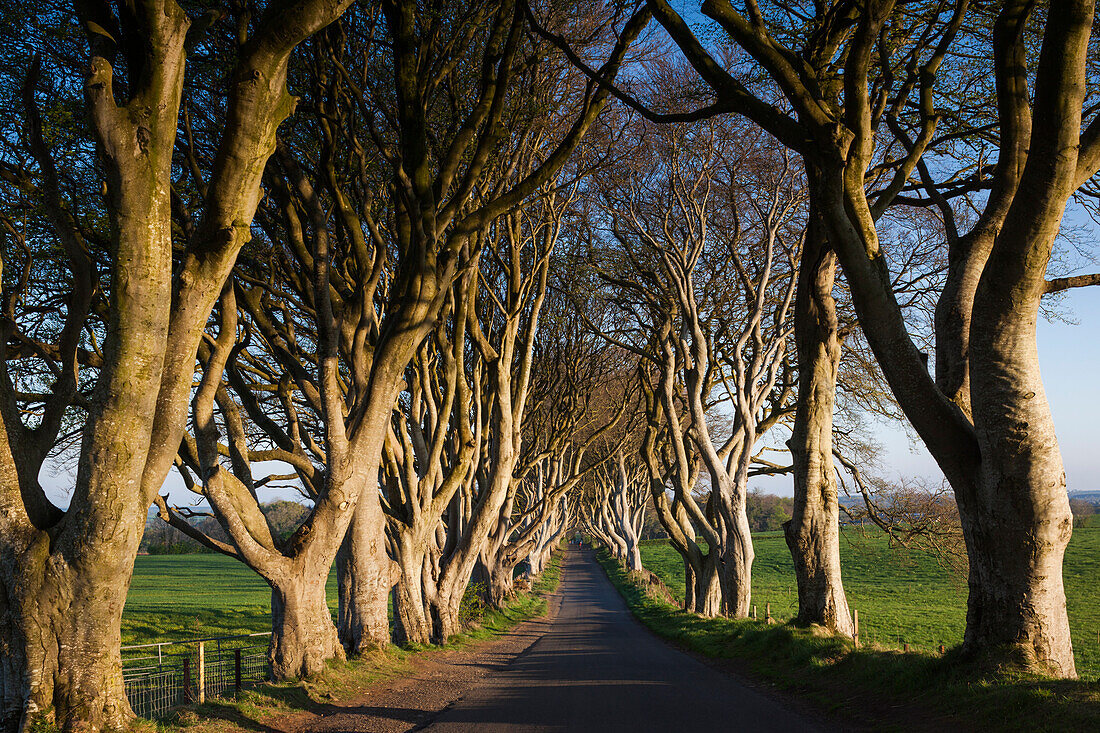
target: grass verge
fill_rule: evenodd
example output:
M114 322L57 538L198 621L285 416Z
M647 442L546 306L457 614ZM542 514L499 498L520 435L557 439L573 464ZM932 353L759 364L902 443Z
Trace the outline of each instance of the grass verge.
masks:
M862 639L883 647L901 649L904 644L930 652L963 643L968 589L966 568L942 564L934 554L918 548L892 547L883 533L871 528L842 527L840 547L845 589L850 607L859 611ZM1068 613L1078 674L1083 679L1100 680L1100 535L1100 528L1075 528L1062 565ZM797 587L791 555L781 532L753 533L755 557L752 570L752 598L761 616L770 602L773 617L783 622L798 615ZM684 581L683 560L667 540L643 541L641 551L643 566L657 574L677 599L683 601Z
M312 712L341 700L353 699L378 682L410 674L418 656L461 647L505 634L520 623L544 614L547 608L545 596L557 589L561 576L561 552L556 552L545 570L535 580L530 591L518 593L504 609L486 611L462 633L451 638L446 645L403 648L395 646L345 661L332 661L321 674L306 680L263 684L243 691L238 695L215 699L203 704L179 708L167 719L160 721L137 721L133 731L157 731L161 733L213 733L230 730L268 730L266 723L301 712Z
M647 586L640 574L628 573L603 550L598 559L636 617L655 633L697 654L736 661L736 666L747 674L805 698L824 711L850 721L884 730L956 728L1023 731L1100 730L1100 683L1050 680L1013 676L978 676L956 664L950 652L946 657L924 652L905 653L873 646L855 649L851 641L825 633L822 628L799 628L786 624L768 625L761 621L705 618L680 610Z

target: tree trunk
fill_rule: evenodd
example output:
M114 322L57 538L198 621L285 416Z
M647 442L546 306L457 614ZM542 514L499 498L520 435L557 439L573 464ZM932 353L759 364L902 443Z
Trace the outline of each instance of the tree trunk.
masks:
M341 644L326 601L325 588L329 567L325 567L322 572L297 572L286 578L272 584L272 634L269 654L274 680L309 678L321 672L329 659L345 659L344 649Z
M385 647L391 638L387 603L391 587L390 574L392 565L385 548L385 520L377 498L368 490L358 503L353 518L336 557L339 601L338 612L338 632L340 641L348 654L356 655Z
M636 541L631 542L628 538L628 545L625 558L628 570L635 572L643 570L639 547Z
M503 559L498 557L491 568L489 576L489 601L492 608L502 609L514 595L514 568L503 561Z
M1006 662L1055 677L1076 677L1061 567L1072 529L1064 469L1052 418L1041 380L1035 330L1040 295L1023 295L1001 284L1013 280L995 252L977 295L971 334L971 395L976 433L982 460L975 491L958 491L959 507L970 558L970 591L964 648L997 664ZM1037 276L1020 288L1041 288L1045 266L1036 266Z
M452 637L461 631L460 611L461 607L461 595L457 599L446 596L429 600L429 609L431 616L433 642L440 644L444 644Z
M530 574L534 576L538 575L544 570L551 555L554 542L548 542L544 543L540 541L536 546L536 549L531 552L528 559L530 570Z
M722 592L719 577L716 553L713 552L704 557L702 567L693 569L688 578L693 584L688 595L690 602L688 610L706 617L718 617L722 612Z
M735 514L739 526L733 531L727 531L723 539L724 545L720 573L724 611L726 615L732 618L747 618L751 607L751 570L754 557L750 529L742 502L740 512Z
M54 725L61 731L109 730L126 728L133 716L123 688L120 653L120 621L136 553L120 548L111 563L99 552L95 562L81 563L77 555L71 565L64 554L51 554L47 533L27 533L21 554L6 552L0 570L0 730L28 731Z
M695 605L695 587L696 583L694 571L688 559L684 556L682 559L685 575L685 598L683 607L685 611L694 609Z
M835 303L832 295L836 265L835 255L828 249L820 223L811 212L810 231L804 246L795 305L795 335L798 361L799 389L795 419L789 444L794 470L794 494L792 519L784 524L784 536L791 553L798 587L799 611L796 621L801 624L820 624L848 637L853 635L852 621L842 582L839 543L839 508L832 453L832 435L837 375L841 354Z
M398 539L399 544L397 561L400 573L398 581L393 591L395 627L394 639L400 644L428 644L431 640L431 628L426 611L427 605L424 595L424 578L426 554L424 548L416 546L412 539L403 536Z
M478 594L484 603L494 609L502 609L512 595L513 591L513 568L508 566L503 559L503 553L494 550L490 541L477 559L469 582L477 588Z

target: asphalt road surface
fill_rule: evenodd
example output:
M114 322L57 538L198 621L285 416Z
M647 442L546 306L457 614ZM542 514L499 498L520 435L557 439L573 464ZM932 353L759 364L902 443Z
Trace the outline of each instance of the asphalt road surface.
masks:
M566 570L561 589L563 600L549 631L506 670L490 677L441 714L427 730L443 733L494 731L567 731L571 733L625 731L823 731L822 725L786 708L781 701L755 690L677 650L648 632L633 617L590 553L571 548L565 557Z

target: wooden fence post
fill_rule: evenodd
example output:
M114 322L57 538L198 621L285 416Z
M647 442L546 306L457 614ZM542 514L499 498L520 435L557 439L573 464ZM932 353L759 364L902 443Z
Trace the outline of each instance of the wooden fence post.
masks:
M753 604L752 609L752 618L755 622L758 619L757 614L757 608L755 604Z
M774 622L771 614L770 603L769 601L766 605L766 615L765 619L766 623L771 624Z
M859 614L858 609L853 609L853 641L856 648L860 647L859 618Z
M205 703L205 645L203 641L198 642L197 663L197 687L198 689L197 700L199 704Z
M183 684L184 702L189 703L193 701L193 697L191 687L191 666L189 657L184 657L183 662Z
M239 693L242 688L242 659L241 650L238 646L234 651L235 679L235 691Z

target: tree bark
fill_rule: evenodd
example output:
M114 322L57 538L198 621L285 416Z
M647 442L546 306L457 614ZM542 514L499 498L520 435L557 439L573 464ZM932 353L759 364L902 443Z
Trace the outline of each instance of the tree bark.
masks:
M461 605L461 594L456 599L451 597L436 598L429 601L429 609L431 617L433 641L442 644L461 631L460 609Z
M721 615L723 608L723 600L717 562L715 553L709 553L704 559L703 564L698 568L693 568L687 580L692 583L690 595L691 604L688 606L688 610L706 617L711 618Z
M474 581L482 584L481 592L486 603L494 609L502 609L513 593L513 566L506 562L505 552L507 539L512 530L511 517L515 496L509 495L499 509L496 526L485 540L472 576Z
M119 533L133 545L133 553L122 547L114 562L100 562L82 567L79 555L50 553L48 537L42 532L27 536L19 554L6 552L0 567L3 577L0 602L0 722L4 731L33 731L42 720L54 720L61 731L123 729L133 717L123 686L120 653L120 624L128 583L117 580L130 577L140 535L132 530ZM89 554L102 557L102 548L85 547Z
M734 504L734 512L735 526L726 530L722 539L720 577L722 589L724 612L727 616L734 618L747 618L751 608L751 573L754 556L750 527L743 500Z
M832 455L832 435L837 376L841 353L835 302L832 295L836 266L835 255L828 248L820 223L812 210L808 234L804 247L795 304L795 336L798 362L799 392L792 434L789 442L794 470L794 494L792 519L784 523L784 535L792 556L798 588L799 609L796 621L801 624L820 624L846 636L853 635L852 620L842 582L839 542L839 512L837 488Z
M413 539L406 536L402 536L397 539L401 543L397 550L399 574L399 578L393 592L394 617L395 621L394 639L397 643L422 645L430 643L432 630L427 611L428 606L424 591L425 579L426 552L424 548L416 545Z
M1076 677L1061 565L1073 529L1063 463L1040 371L1035 329L1050 253L1058 232L1075 169L1056 157L1054 152L1075 148L1081 118L1072 119L1056 133L1042 130L1051 119L1039 116L1031 154L1016 198L999 235L977 289L971 327L971 397L975 433L982 458L974 490L957 491L960 513L970 552L970 592L964 650L1060 678ZM1077 31L1087 39L1088 23ZM1062 17L1052 27L1067 23Z
M272 583L271 609L272 613L272 635L269 655L274 679L305 679L320 673L328 660L346 658L326 601L325 588L328 572L326 567L324 572L297 573L283 580Z
M507 563L498 555L495 559L489 573L489 602L491 607L495 609L502 609L514 595L514 568Z
M338 615L338 632L340 641L348 655L357 655L386 647L390 640L390 627L388 613L388 600L391 588L390 575L391 562L385 549L385 519L377 499L367 492L360 500L336 558L339 600Z

